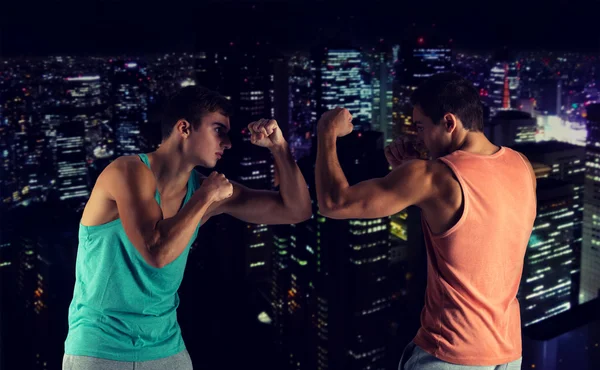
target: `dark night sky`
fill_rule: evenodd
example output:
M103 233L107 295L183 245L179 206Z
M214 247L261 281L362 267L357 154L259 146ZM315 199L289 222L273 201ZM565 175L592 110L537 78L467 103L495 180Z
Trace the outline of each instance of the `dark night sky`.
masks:
M26 54L37 55L64 53L90 53L94 54L125 53L133 54L160 51L199 51L215 44L224 44L230 41L267 41L281 49L303 48L333 39L350 40L357 45L371 45L381 38L394 42L411 33L433 32L444 38L453 38L455 47L471 49L492 49L505 46L515 49L537 49L600 51L600 32L597 27L600 0L519 0L439 1L418 0L408 1L299 1L192 1L170 0L156 4L150 1L66 0L6 0L0 7L0 55Z

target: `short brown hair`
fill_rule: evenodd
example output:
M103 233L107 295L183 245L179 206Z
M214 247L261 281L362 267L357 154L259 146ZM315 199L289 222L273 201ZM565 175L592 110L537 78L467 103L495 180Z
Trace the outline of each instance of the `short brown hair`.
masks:
M174 126L177 121L184 119L188 121L194 129L197 129L201 122L202 117L208 113L213 112L219 112L228 117L233 116L233 107L230 101L219 93L200 86L187 86L176 93L169 99L161 121L161 132L163 140L167 139L171 134Z

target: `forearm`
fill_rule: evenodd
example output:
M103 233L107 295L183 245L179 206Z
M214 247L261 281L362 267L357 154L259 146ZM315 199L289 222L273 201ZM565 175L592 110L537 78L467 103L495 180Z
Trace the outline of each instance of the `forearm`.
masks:
M279 147L272 149L272 151L279 176L280 195L286 208L293 214L299 214L301 218L305 218L310 217L311 209L311 203L310 196L306 182L294 159L287 143Z
M172 217L160 221L155 225L153 241L149 244L149 251L157 267L163 267L178 258L187 246L203 217L212 203L211 198L206 194L197 190L192 197L178 213Z
M316 189L320 207L330 209L342 202L342 195L344 190L350 186L343 172L337 156L336 137L329 135L321 134L318 141L318 145L316 165Z

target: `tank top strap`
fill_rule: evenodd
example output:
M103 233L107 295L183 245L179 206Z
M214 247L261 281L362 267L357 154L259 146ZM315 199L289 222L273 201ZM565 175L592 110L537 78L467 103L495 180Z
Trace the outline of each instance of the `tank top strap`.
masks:
M142 153L137 155L139 156L139 157L144 164L151 170L149 159L147 155L148 154ZM160 206L161 203L160 194L157 188L155 191L155 199Z

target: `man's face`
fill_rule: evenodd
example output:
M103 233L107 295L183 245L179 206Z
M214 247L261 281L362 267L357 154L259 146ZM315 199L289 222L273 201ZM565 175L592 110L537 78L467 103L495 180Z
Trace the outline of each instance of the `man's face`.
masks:
M200 124L196 130L192 129L186 144L187 149L186 152L194 158L194 162L201 166L208 168L212 168L216 166L217 161L223 156L225 150L231 148L231 142L228 136L230 128L230 121L228 117L219 112L208 112L202 119Z
M433 159L438 158L446 154L450 139L450 135L446 132L444 123L436 124L435 125L432 119L424 114L419 105L416 105L413 109L413 120L417 128L418 138L420 142L424 145Z

